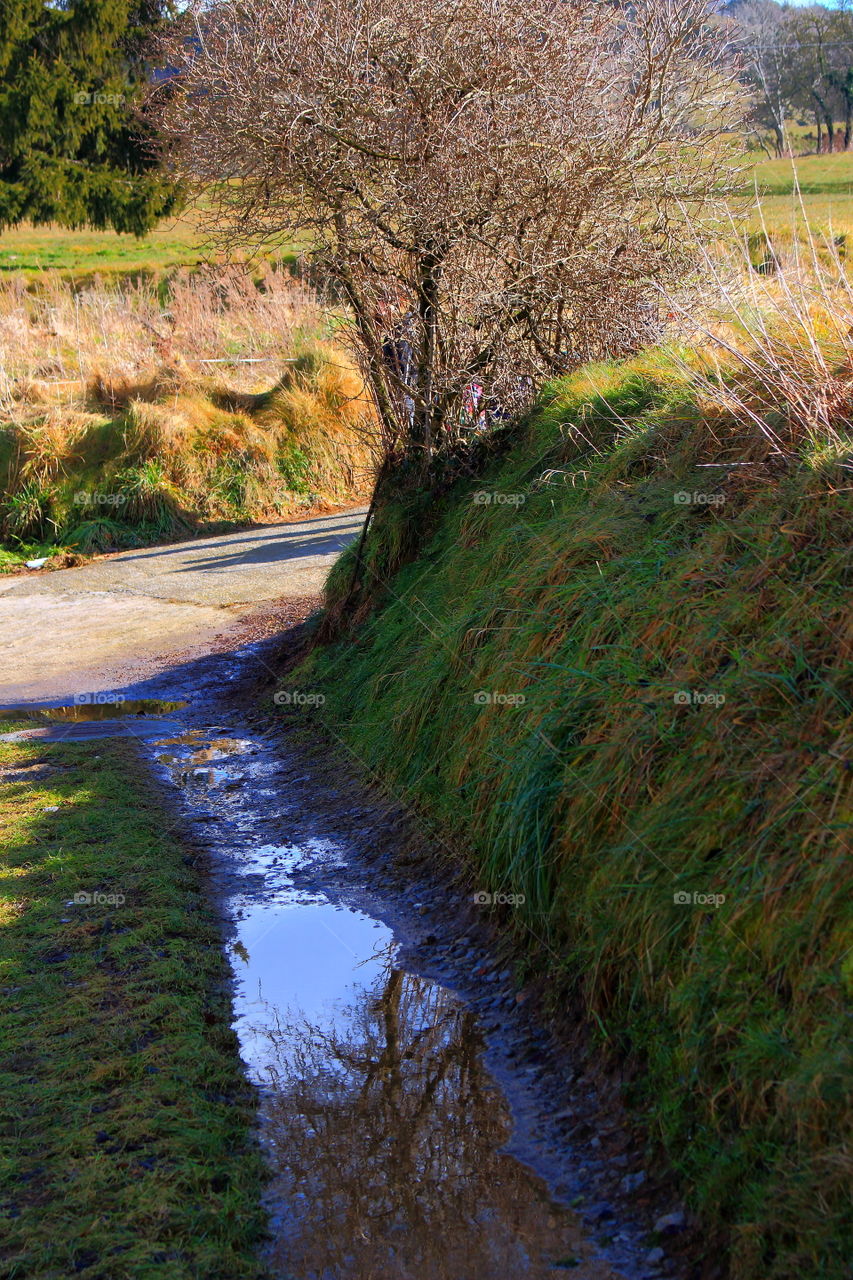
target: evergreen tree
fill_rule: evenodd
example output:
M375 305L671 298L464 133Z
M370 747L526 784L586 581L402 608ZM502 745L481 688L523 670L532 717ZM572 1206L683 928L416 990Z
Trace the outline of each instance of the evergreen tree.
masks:
M153 132L139 106L147 72L144 53L146 39L170 19L173 5L156 0L0 0L0 228L26 220L41 223L54 221L70 227L91 226L141 234L177 206L177 190L167 176L157 171Z

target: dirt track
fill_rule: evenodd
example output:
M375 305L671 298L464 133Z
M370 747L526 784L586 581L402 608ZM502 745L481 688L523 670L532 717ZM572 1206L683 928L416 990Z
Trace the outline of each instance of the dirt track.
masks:
M305 598L319 593L333 560L358 533L365 513L358 509L291 524L262 527L194 541L130 551L97 560L80 568L0 578L0 704L47 701L117 688L154 673L179 655L182 661L228 644L229 635L244 632L246 619L272 602Z

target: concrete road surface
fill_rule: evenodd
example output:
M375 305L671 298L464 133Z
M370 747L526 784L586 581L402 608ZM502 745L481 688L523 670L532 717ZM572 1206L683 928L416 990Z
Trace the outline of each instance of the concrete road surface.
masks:
M51 700L115 689L164 667L179 655L182 660L201 654L238 631L248 616L274 601L309 597L319 592L336 557L360 531L366 511L359 509L290 524L281 524L166 546L130 551L96 560L80 568L0 578L0 706Z

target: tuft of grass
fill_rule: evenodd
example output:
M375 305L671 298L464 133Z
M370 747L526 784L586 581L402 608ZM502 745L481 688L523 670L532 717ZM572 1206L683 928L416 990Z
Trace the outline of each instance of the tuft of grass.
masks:
M8 343L8 357L0 374L0 535L13 553L22 542L47 541L85 553L176 537L206 527L275 519L360 499L370 483L374 462L373 413L361 377L349 357L325 339L325 318L310 291L270 268L257 281L233 269L216 276L177 276L164 296L141 283L76 290L55 280L33 293L16 284L0 285L0 334Z
M736 1280L842 1279L849 1255L849 973L853 926L849 908L851 639L845 602L850 589L849 427L841 397L823 420L786 410L780 394L772 435L760 429L779 370L760 376L761 354L745 344L745 359L696 374L697 356L655 350L626 363L591 366L547 388L505 459L410 518L420 545L400 560L403 514L393 507L378 513L359 628L309 658L301 679L326 693L325 716L361 759L459 841L475 887L525 896L507 923L552 977L555 999L584 1011L608 1050L634 1060L630 1098L671 1160L708 1228L709 1253L726 1248ZM784 386L820 396L820 380L811 356ZM333 611L349 580L345 558L330 579L326 602Z
M103 741L83 744L0 743L0 823L3 829L0 890L0 978L4 991L0 1015L0 1079L9 1104L0 1131L0 1186L5 1224L0 1256L4 1276L51 1280L61 1277L133 1277L154 1274L175 1279L247 1280L264 1275L255 1253L266 1226L259 1205L265 1169L252 1132L255 1099L240 1066L217 922L202 887L199 864L171 833L167 817L143 782L130 744ZM125 900L72 906L66 904L82 891Z

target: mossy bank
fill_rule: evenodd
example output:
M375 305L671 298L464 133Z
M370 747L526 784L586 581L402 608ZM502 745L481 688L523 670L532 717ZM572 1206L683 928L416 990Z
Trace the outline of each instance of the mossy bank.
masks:
M782 453L752 428L705 404L676 359L653 352L626 365L593 367L545 390L537 410L491 467L433 502L390 501L381 509L367 545L367 573L354 627L332 646L316 649L299 673L300 687L325 693L324 716L357 756L457 839L477 889L524 896L506 917L541 967L550 966L556 1003L575 1002L606 1049L639 1065L629 1099L680 1174L689 1203L706 1224L710 1255L725 1250L738 1280L841 1279L850 1250L844 1127L849 1071L847 1037L853 958L849 911L849 800L850 668L847 441L819 442L807 435ZM328 586L329 607L339 605L352 580L352 552L340 561Z

